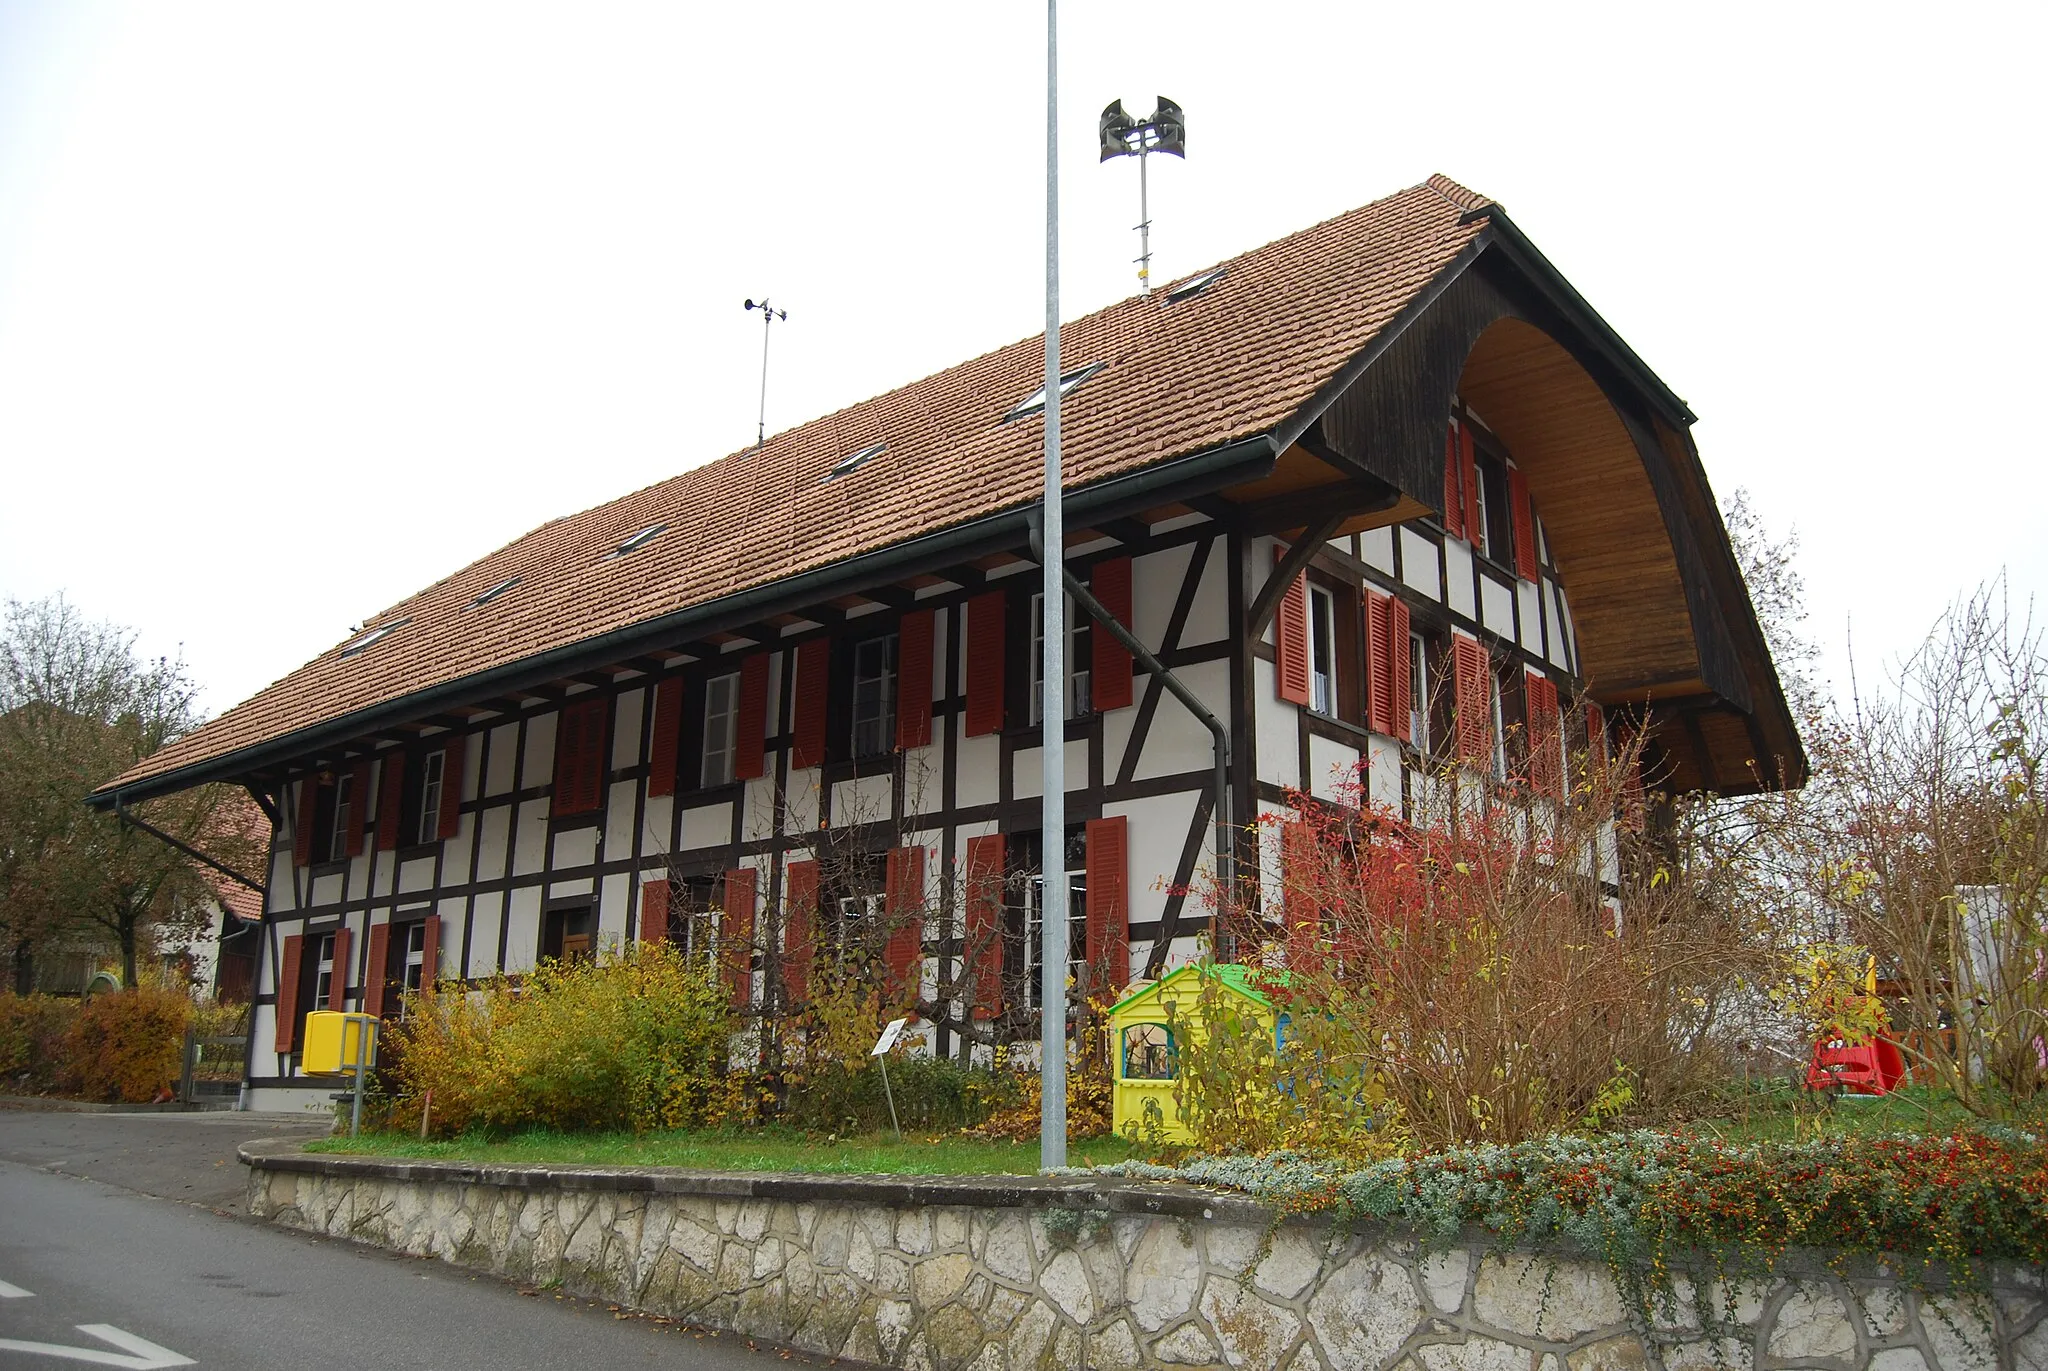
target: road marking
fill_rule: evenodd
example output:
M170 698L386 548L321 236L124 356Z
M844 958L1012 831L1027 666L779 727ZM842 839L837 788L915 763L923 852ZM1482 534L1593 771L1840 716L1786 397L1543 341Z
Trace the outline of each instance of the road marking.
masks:
M0 1279L0 1299L16 1299L32 1297L33 1293Z
M0 1339L0 1351L16 1351L126 1369L130 1371L152 1371L196 1364L193 1359L181 1355L111 1325L76 1325L80 1332L124 1350L124 1352L109 1352L97 1349L18 1340Z

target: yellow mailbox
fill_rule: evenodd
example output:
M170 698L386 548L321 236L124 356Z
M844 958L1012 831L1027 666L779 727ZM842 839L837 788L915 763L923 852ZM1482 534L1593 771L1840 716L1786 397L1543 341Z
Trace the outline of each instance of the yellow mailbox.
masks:
M1178 1033L1206 1034L1201 1007L1202 977L1211 978L1229 994L1244 1001L1239 1007L1263 1028L1278 1035L1280 1027L1271 998L1260 990L1249 968L1229 964L1185 965L1153 983L1134 990L1109 1011L1110 1050L1113 1069L1113 1127L1120 1136L1162 1137L1166 1141L1188 1141L1187 1126L1178 1118L1174 1093L1180 1070ZM1274 1089L1272 1082L1247 1083L1247 1089Z
M315 1011L307 1014L301 1060L302 1070L308 1075L354 1075L360 1065L366 1068L374 1064L378 1019L373 1015L332 1011Z

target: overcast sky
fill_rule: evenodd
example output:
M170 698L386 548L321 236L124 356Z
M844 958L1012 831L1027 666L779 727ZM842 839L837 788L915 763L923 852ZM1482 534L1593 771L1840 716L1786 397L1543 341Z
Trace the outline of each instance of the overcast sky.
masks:
M1044 6L1031 3L677 5L0 3L0 594L66 593L86 612L135 626L151 650L183 651L216 713L340 639L355 622L538 524L736 450L755 430L762 294L790 311L775 340L767 422L782 429L1036 331L1042 322ZM1696 434L1717 492L1747 487L1770 526L1801 536L1813 628L1838 676L1850 624L1864 669L1913 642L1952 596L2006 567L2018 592L2048 587L2044 444L2032 415L2043 369L2042 7L1783 5L1070 4L1061 14L1065 315L1075 317L1135 290L1136 166L1095 163L1094 115L1114 96L1142 116L1162 92L1188 110L1189 160L1154 159L1155 277L1166 280L1442 172L1493 197L1701 417Z

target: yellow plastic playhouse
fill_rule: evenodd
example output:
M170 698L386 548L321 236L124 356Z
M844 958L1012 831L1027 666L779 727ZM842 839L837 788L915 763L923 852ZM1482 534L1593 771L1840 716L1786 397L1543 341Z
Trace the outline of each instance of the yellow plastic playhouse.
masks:
M1176 1114L1174 1090L1180 1063L1176 1034L1204 1034L1207 1030L1201 1018L1202 977L1207 977L1243 1002L1238 1009L1270 1032L1279 1033L1283 1025L1270 998L1256 986L1251 968L1230 964L1184 966L1126 996L1109 1011L1110 1052L1113 1065L1113 1127L1119 1135L1157 1136L1170 1141L1189 1141L1188 1131Z

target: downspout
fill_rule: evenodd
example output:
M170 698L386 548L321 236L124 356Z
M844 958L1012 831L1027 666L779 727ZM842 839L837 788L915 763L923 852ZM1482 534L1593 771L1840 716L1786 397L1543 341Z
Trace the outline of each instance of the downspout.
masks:
M1197 695L1091 594L1086 585L1062 565L1063 583L1078 605L1105 629L1212 734L1214 767L1215 859L1220 900L1227 899L1234 888L1232 829L1229 814L1228 770L1230 755L1229 732ZM1040 520L1035 510L1028 522L1031 552L1043 566L1045 554Z

